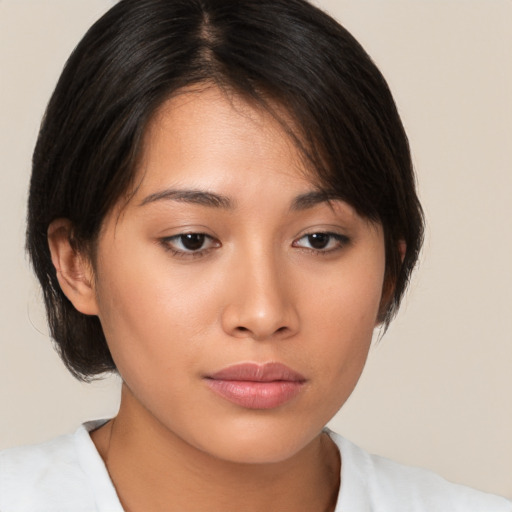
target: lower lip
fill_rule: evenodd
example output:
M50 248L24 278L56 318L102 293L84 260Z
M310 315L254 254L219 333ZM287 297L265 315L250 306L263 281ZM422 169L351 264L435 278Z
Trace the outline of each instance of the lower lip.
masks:
M298 395L302 389L303 383L299 381L276 381L266 382L244 381L226 380L208 379L208 384L211 390L231 402L248 409L270 409L278 407L288 402Z

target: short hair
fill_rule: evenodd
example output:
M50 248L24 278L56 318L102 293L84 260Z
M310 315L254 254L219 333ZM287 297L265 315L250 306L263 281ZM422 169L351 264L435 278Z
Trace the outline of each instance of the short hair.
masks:
M303 0L121 0L90 28L68 60L46 110L34 153L28 205L27 249L43 291L50 331L62 360L76 378L87 381L115 369L99 319L79 313L62 292L51 259L47 237L48 225L57 218L68 218L73 225L72 240L76 248L90 247L97 239L105 216L133 183L145 129L159 107L181 89L200 83L214 83L270 110L272 103L284 110L298 128L299 135L289 130L298 149L308 158L322 188L329 196L345 200L363 217L383 224L386 263L385 282L392 284L380 319L386 327L398 308L420 250L423 232L423 214L415 191L415 180L407 137L385 79L357 41L330 16ZM400 242L405 242L405 254L400 249Z

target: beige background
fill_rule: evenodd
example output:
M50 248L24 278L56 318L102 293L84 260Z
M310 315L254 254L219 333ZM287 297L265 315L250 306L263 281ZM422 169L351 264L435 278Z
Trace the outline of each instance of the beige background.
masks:
M366 448L405 463L431 468L451 480L512 497L512 200L512 30L512 2L508 0L405 0L320 0L316 3L329 10L356 36L374 58L389 81L410 137L429 228L421 266L415 277L406 304L384 339L374 348L360 385L332 426ZM43 110L66 57L89 25L114 2L105 0L0 0L0 206L1 210L0 375L0 448L43 440L74 429L83 420L115 414L119 384L114 378L91 385L78 384L69 376L51 348L41 308L38 288L30 273L23 250L25 205L31 153Z

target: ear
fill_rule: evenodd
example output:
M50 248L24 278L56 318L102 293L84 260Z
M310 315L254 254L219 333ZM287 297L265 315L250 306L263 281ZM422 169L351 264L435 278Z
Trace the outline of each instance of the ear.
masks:
M98 311L92 267L88 259L77 251L72 242L72 223L67 219L56 219L49 226L47 235L52 261L57 273L57 278L63 292L78 311L87 315L97 315Z
M399 240L398 244L398 248L400 256L401 262L403 263L405 257L407 246L406 242L403 240Z
M386 271L386 277L385 275L383 286L380 305L377 320L376 326L384 322L391 300L392 301L396 286L395 280L390 277ZM398 250L400 257L402 264L405 256L407 246L404 240L400 240L398 243Z

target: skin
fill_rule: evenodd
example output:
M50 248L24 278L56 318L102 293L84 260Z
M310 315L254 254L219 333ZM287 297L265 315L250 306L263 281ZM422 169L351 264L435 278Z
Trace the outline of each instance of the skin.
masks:
M333 511L339 484L340 454L322 429L352 393L364 367L381 303L385 266L382 226L366 221L343 201L296 202L298 197L316 192L314 180L301 162L300 155L278 123L266 113L213 87L174 96L161 107L147 130L139 172L139 185L128 203L122 201L106 218L98 242L95 267L68 245L69 221L55 220L49 231L50 248L63 290L79 311L99 316L114 359L124 382L119 416L91 435L106 464L124 507L130 511ZM270 409L250 409L230 402L210 390L204 376L240 362L281 362L306 377L299 394L284 404ZM184 251L182 233L205 233L204 245L196 252ZM327 232L325 248L313 248L311 234ZM205 192L221 195L225 204L208 204ZM200 191L201 196L175 195L182 190Z

